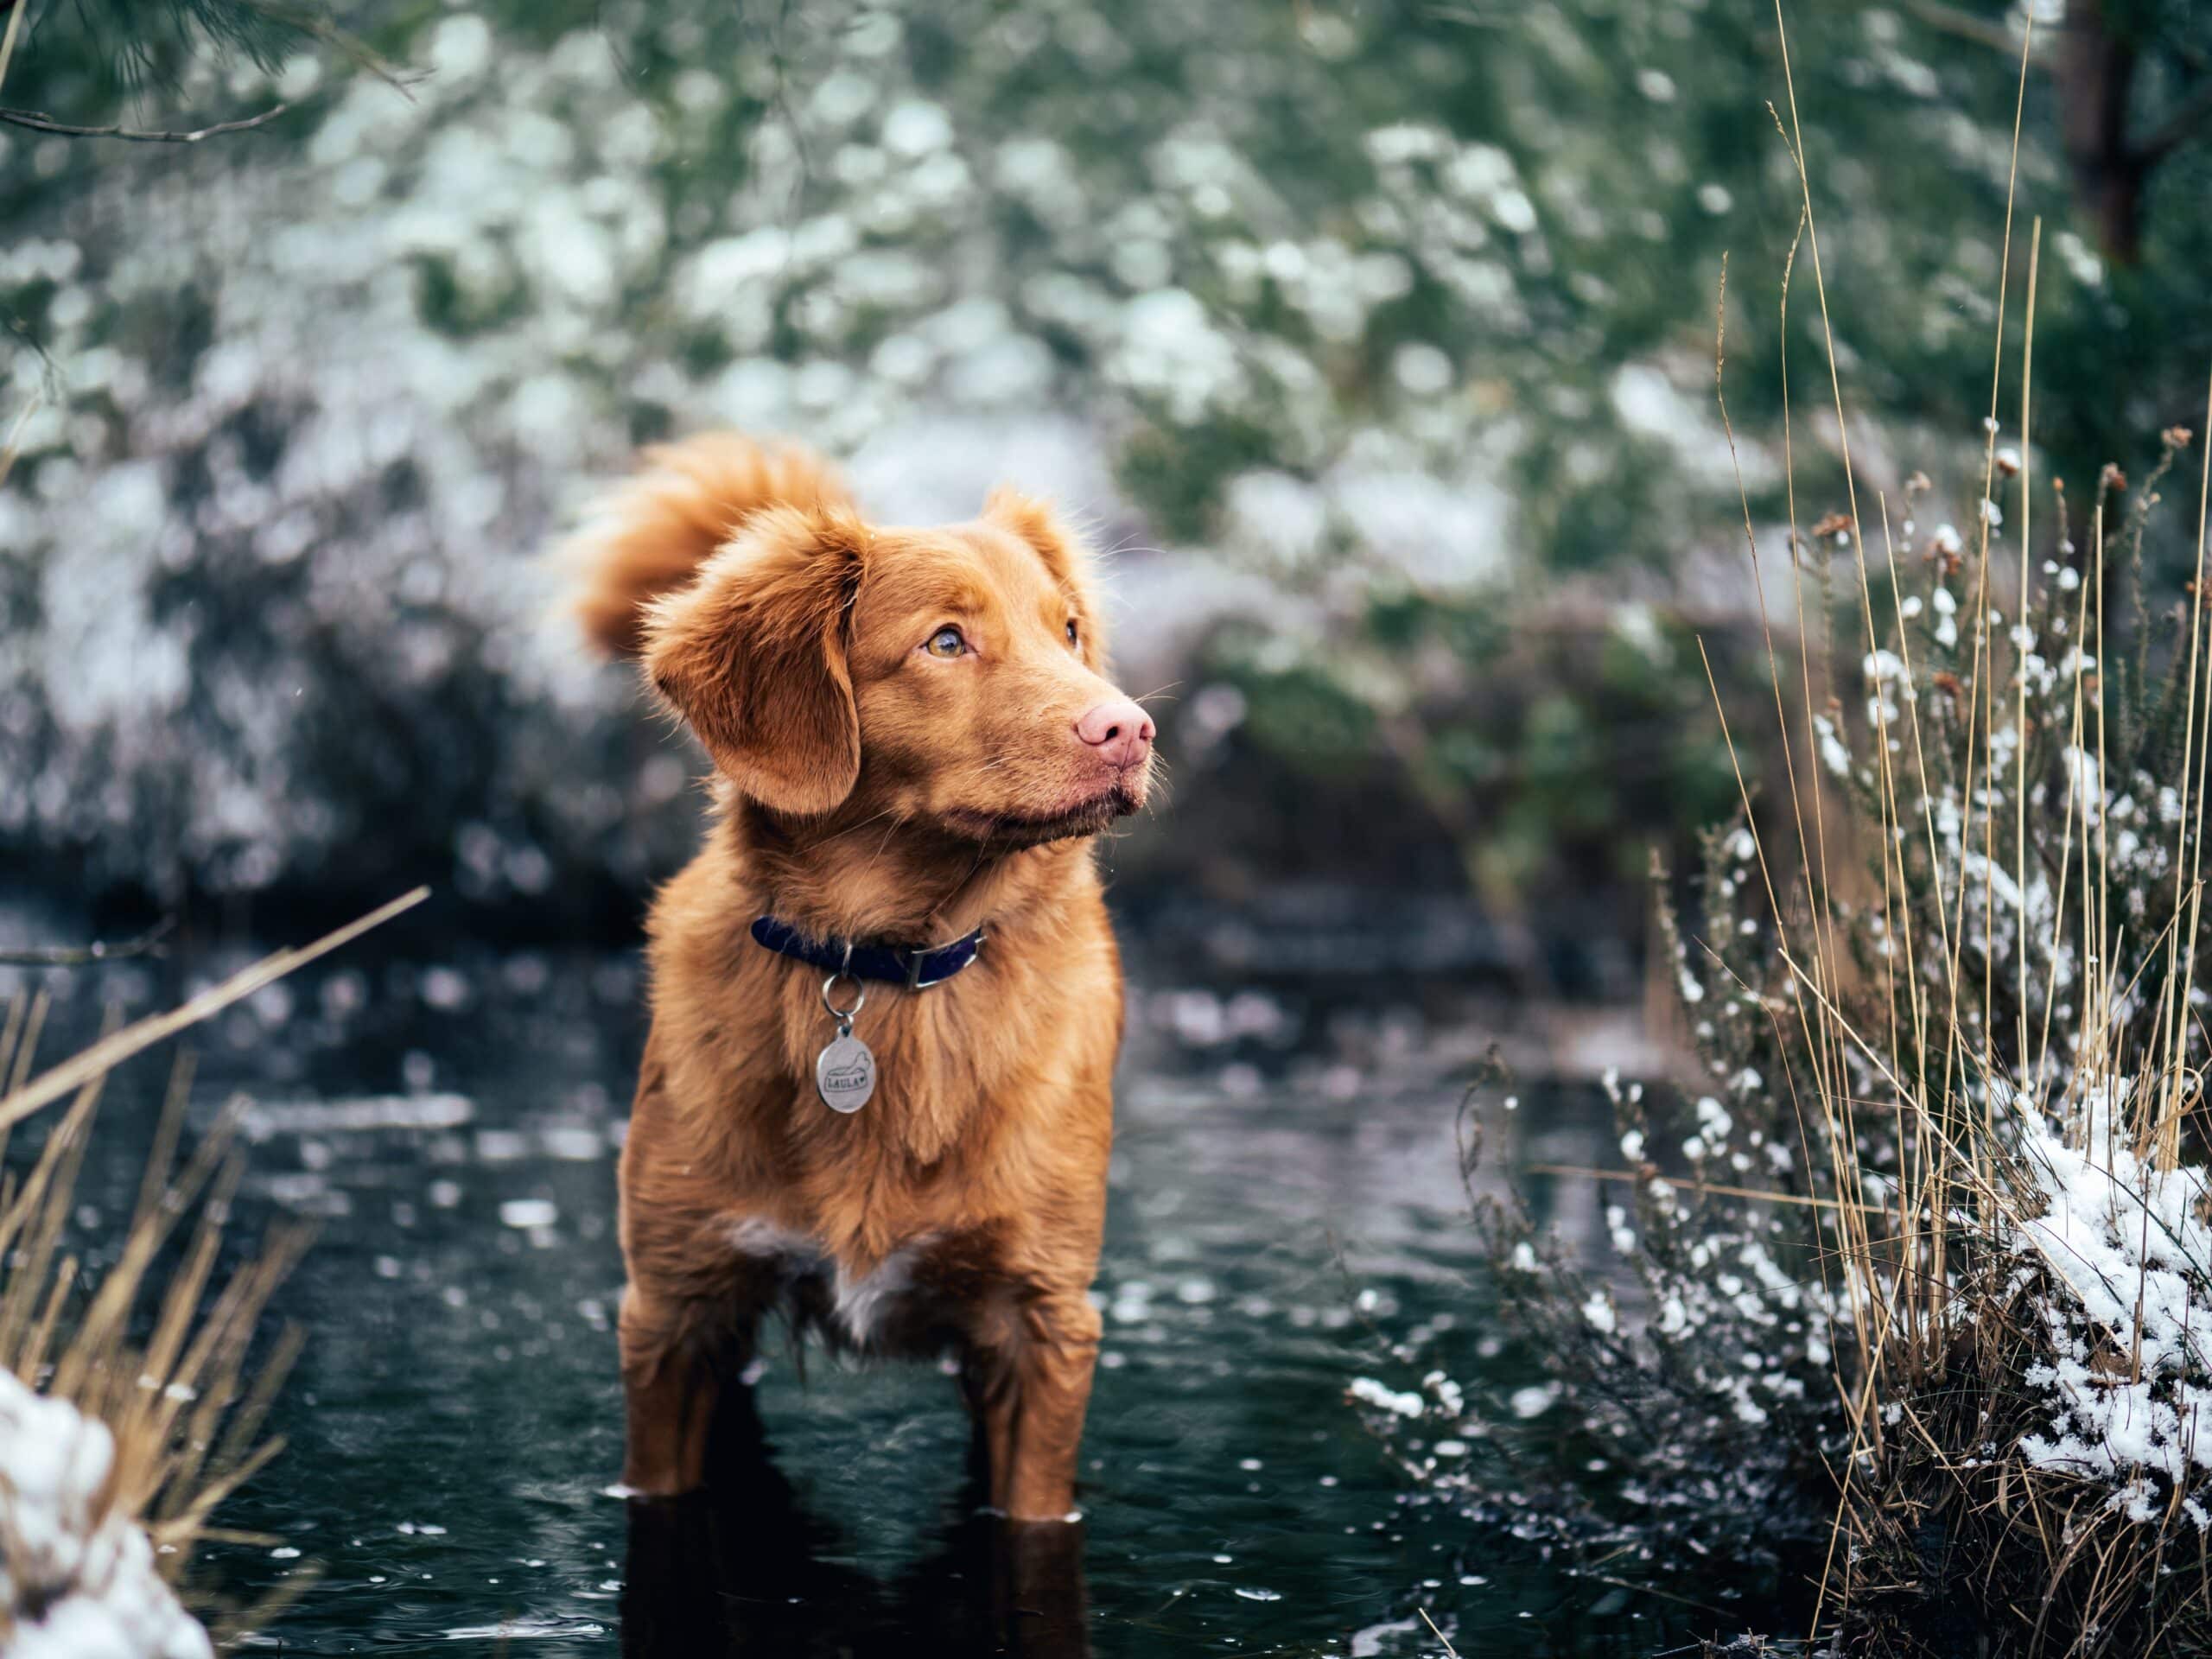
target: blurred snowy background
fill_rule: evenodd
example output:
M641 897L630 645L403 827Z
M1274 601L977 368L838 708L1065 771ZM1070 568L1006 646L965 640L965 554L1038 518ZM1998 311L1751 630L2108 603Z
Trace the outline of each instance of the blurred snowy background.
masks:
M541 553L582 498L645 442L712 423L798 436L844 459L868 505L891 520L965 517L1001 479L1060 497L1110 550L1122 680L1163 702L1176 804L1115 849L1123 887L1235 906L1317 889L1454 893L1541 957L1545 935L1639 937L1646 847L1685 848L1735 797L1692 633L1705 633L1726 686L1754 683L1757 625L1730 453L1713 399L1715 296L1729 255L1729 390L1744 483L1762 531L1783 522L1779 281L1800 218L1775 14L1758 0L1396 0L668 6L582 1L337 9L336 20L396 68L397 86L327 40L275 35L230 51L105 0L35 9L0 101L65 123L181 130L289 105L264 125L181 146L0 128L6 410L19 454L0 496L0 852L11 880L124 912L218 897L245 924L355 906L425 878L484 909L483 925L622 931L690 842L696 759L644 715L629 675L583 658ZM2017 5L1845 3L1793 7L1790 43L1833 318L1863 476L1893 493L1912 469L1978 480L2023 12ZM2041 9L2014 227L2045 217L2036 369L2043 464L2083 485L2196 414L2209 352L2205 16L2179 0ZM1843 502L1808 255L1801 252L1788 327L1800 528ZM2121 152L2067 125L2123 46ZM1972 509L1941 495L1923 531Z

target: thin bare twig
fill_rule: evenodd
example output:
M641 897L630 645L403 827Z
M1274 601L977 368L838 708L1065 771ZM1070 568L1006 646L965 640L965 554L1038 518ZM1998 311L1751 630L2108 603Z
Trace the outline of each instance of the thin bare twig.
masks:
M281 102L257 115L186 131L172 131L128 128L118 124L94 127L65 124L39 111L0 108L0 122L48 135L74 137L113 138L122 142L192 144L216 136L258 129L290 110L290 102Z
M44 1106L104 1076L121 1061L203 1020L423 901L430 889L420 887L308 945L276 952L173 1010L143 1019L105 1038L76 1057L0 1096L0 1128L20 1122Z
M41 967L75 967L164 953L162 944L177 924L172 916L137 937L114 944L100 940L82 947L38 947L0 948L0 966Z
M1833 1210L1846 1209L1873 1215L1887 1215L1886 1208L1817 1196L1790 1193L1775 1190L1685 1180L1671 1180L1671 1185L1700 1194L1742 1198L1745 1200ZM1643 1179L1640 1172L1560 1164L1541 1163L1526 1166L1522 1173L1631 1183Z
M2004 23L1936 0L1906 0L1905 9L1908 14L1930 29L1955 37L1971 41L2011 55L2018 50L2018 36Z

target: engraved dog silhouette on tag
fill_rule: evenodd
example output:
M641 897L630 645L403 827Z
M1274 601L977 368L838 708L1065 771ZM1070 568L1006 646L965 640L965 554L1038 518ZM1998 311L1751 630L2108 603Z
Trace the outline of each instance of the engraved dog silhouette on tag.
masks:
M875 1060L868 1046L855 1036L839 1035L818 1054L816 1067L816 1081L818 1096L830 1109L846 1115L856 1112L867 1104L875 1087Z

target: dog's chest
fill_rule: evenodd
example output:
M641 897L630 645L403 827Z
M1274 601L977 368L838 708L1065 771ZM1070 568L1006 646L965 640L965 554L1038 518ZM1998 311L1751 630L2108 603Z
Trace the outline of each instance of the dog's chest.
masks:
M936 1233L918 1234L862 1271L837 1258L817 1239L758 1218L741 1218L729 1225L728 1238L737 1255L775 1274L795 1327L812 1327L833 1346L867 1354L914 1355L940 1350L957 1336L956 1310L934 1282L933 1267L944 1241Z

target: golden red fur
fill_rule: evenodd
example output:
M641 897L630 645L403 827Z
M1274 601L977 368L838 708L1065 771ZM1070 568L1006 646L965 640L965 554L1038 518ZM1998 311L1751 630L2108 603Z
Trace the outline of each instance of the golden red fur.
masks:
M999 1508L1021 1520L1067 1516L1100 1326L1087 1295L1099 1250L1122 990L1090 837L1146 798L1152 724L1103 677L1103 634L1082 545L1045 503L1001 491L973 523L926 530L870 525L819 460L715 434L659 448L572 544L587 570L579 614L605 648L638 652L658 694L695 731L717 768L717 811L703 849L657 897L649 922L652 1021L621 1168L621 1238L629 1276L619 1323L628 1417L626 1484L659 1494L699 1484L715 1394L749 1360L760 1318L780 1308L864 1352L958 1356ZM857 1115L833 1114L814 1094L813 1059L832 1033L820 971L756 945L748 926L768 912L813 936L927 944L988 928L975 964L925 990L871 982L856 1031L878 1056L878 1092Z

